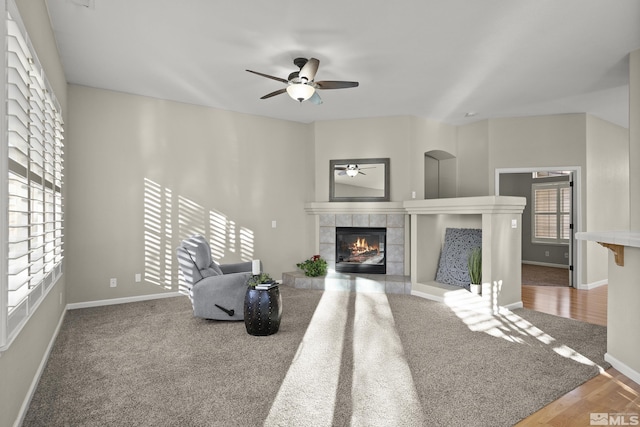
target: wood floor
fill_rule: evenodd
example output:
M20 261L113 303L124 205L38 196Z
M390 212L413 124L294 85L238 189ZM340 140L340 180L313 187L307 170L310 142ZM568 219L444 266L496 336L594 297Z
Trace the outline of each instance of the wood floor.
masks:
M611 368L587 382L518 423L518 427L530 426L579 427L591 425L590 414L595 413L620 414L627 414L625 418L618 418L614 420L629 423L620 425L635 425L631 416L640 416L640 385L632 381L613 368ZM573 288L548 286L530 286L522 285L522 296L524 307L535 310L600 325L606 325L607 317L607 285L590 290L577 290Z

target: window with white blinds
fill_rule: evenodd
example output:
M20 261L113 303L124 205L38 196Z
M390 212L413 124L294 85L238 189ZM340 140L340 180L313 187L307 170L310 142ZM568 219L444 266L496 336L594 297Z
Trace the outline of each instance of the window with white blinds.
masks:
M558 243L563 244L568 243L571 236L571 231L570 227L571 221L571 190L568 182L554 182L556 183L532 184L532 241L536 243Z
M2 160L6 162L7 175L2 179L6 186L7 208L6 225L6 269L2 282L2 300L3 335L0 339L0 346L5 345L26 321L61 274L63 254L63 201L62 197L63 175L63 124L61 111L22 25L13 2L7 2L6 23L6 91L7 95L6 112L6 150Z

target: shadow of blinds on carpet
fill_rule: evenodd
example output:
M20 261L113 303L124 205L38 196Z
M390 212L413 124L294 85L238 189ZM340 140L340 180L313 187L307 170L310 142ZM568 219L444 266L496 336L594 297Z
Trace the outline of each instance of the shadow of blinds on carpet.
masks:
M336 416L350 416L350 425L376 425L397 423L400 419L408 425L423 425L423 412L395 325L386 294L354 293L335 291L326 291L319 302L306 333L275 399L264 426L299 425L330 426L334 424ZM344 399L351 399L351 414L336 414L336 405L341 375L351 382L350 393L339 400L344 408ZM353 348L344 348L350 337L348 329L349 320L353 320ZM352 366L343 358L344 350L353 352ZM354 319L349 319L351 298L355 298Z
M517 344L529 345L536 344L536 341L543 344L557 354L561 356L587 366L596 366L602 374L605 370L598 364L564 344L559 342L554 338L526 320L509 310L503 307L496 309L490 307L485 299L470 293L463 293L445 297L445 303L467 326L471 331L484 333Z

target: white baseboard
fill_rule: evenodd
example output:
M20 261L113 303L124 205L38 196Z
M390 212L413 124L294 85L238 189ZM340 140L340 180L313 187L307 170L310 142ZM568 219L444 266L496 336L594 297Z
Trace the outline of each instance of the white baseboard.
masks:
M67 304L66 309L69 310L104 306L143 301L174 297L184 295L179 292L169 292L167 293L153 294L136 296L92 301L77 303Z
M444 302L444 298L439 296L433 295L418 291L412 290L411 295L430 300L443 303Z
M59 321L46 349L29 388L19 411L17 419L15 420L14 427L21 427L31 402L33 396L36 390L41 377L49 359L52 350L64 320L66 313L66 308L61 315Z
M437 302L444 303L444 298L440 296L430 294L418 291L412 290L411 295L430 300ZM522 301L511 303L503 307L509 310L519 309L524 307Z
M549 263L533 261L528 261L522 260L521 263L524 264L540 266L558 268L569 269L569 266L566 264L561 264Z
M609 362L612 366L614 368L638 384L640 384L640 372L636 371L624 363L612 356L608 353L605 353L604 357L605 361Z
M523 308L523 304L522 301L519 301L505 306L503 307L509 310L513 310Z
M582 284L578 285L578 289L583 290L590 290L608 284L608 279L603 279L605 280L602 280L586 284Z

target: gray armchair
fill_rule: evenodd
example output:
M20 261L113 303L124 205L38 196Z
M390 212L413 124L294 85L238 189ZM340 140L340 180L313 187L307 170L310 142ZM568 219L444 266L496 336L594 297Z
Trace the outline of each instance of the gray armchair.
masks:
M192 303L194 316L208 319L227 320L244 320L243 304L248 280L252 274L252 261L232 264L220 265L212 260L210 247L204 236L196 235L182 241L177 250L178 263L185 283L181 288L181 292L188 295Z

